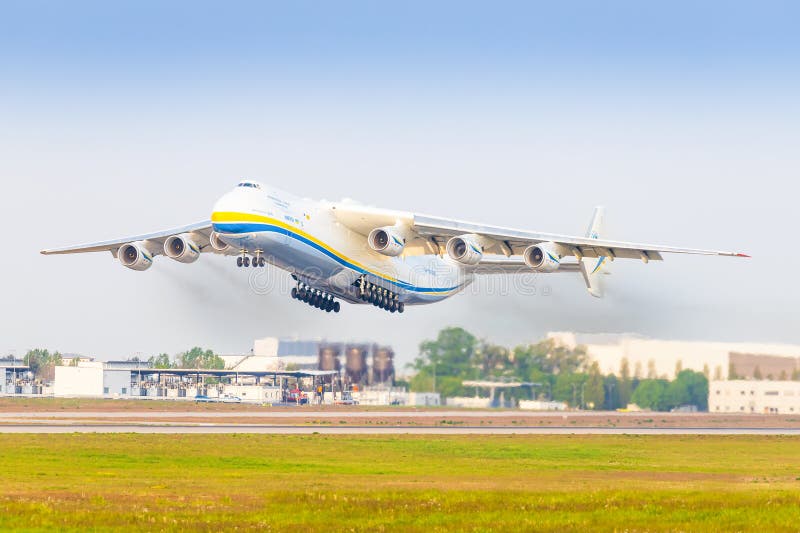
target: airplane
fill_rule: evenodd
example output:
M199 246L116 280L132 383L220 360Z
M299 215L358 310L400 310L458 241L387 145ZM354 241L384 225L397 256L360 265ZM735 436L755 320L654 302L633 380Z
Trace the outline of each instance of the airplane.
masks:
M480 274L559 273L567 272L580 274L591 296L603 297L602 277L608 264L618 259L637 259L645 262L662 260L665 253L750 257L743 253L681 248L601 239L604 208L596 208L585 236L572 236L498 227L408 212L370 207L351 201L332 202L308 200L245 178L215 203L209 220L167 230L96 243L42 250L45 255L108 251L125 267L138 272L150 269L156 256L162 255L181 263L194 263L204 252L235 256L238 268L261 268L269 264L289 272L296 283L290 295L320 310L339 313L341 301L357 304L371 304L392 313L404 313L405 306L427 304L443 300L466 288Z

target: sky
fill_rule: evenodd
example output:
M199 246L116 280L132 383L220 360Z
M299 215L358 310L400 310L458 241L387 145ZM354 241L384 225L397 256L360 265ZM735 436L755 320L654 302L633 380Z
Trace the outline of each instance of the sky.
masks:
M796 204L800 174L800 6L794 2L639 2L635 1L503 2L86 2L8 1L0 4L0 181L3 199L0 355L41 347L109 359L179 352L197 344L222 353L247 353L256 337L277 336L375 340L395 346L401 365L416 356L418 343L448 326L461 326L489 340L510 345L538 340L548 331L631 332L658 338L800 343ZM517 294L492 277L448 301L391 315L368 306L347 306L334 317L294 302L285 293L287 274L272 269L258 276L236 268L231 258L205 257L189 266L162 259L145 273L126 270L108 254L44 257L37 252L45 248L136 234L206 219L215 201L244 176L308 197L335 200L348 197L373 205L546 232L583 234L595 205L605 205L607 238L746 252L752 260L669 255L660 263L614 262L605 300L591 299L577 275L538 276L536 294Z

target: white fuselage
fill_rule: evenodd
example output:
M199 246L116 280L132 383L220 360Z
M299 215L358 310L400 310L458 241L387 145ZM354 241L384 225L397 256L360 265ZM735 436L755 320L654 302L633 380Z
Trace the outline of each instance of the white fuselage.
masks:
M303 199L275 189L248 182L244 182L216 202L211 218L213 229L221 240L245 254L252 256L262 255L268 262L293 274L299 281L328 292L350 302L361 303L355 283L360 278L397 294L400 301L410 305L437 302L456 293L473 281L473 275L447 256L421 255L389 257L374 251L369 247L365 236L354 232L338 222L333 211L333 204Z

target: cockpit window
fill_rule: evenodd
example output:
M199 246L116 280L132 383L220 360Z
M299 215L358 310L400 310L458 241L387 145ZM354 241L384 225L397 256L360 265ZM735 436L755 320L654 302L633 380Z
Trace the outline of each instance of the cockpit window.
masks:
M238 187L243 187L259 189L261 188L260 184L252 182L247 181L243 181L238 184Z

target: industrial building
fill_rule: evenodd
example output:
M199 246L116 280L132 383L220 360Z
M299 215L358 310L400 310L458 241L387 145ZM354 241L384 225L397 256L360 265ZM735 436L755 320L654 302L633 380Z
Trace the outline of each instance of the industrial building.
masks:
M333 342L321 340L300 340L269 337L256 340L251 353L246 355L222 355L226 368L239 372L284 370L291 369L310 369L341 372L343 381L350 386L392 386L395 377L394 360L395 354L391 347L369 342Z
M709 411L724 413L757 413L780 414L795 414L800 413L800 382L796 381L727 380L725 381L711 381L709 385Z
M41 386L35 382L28 366L21 360L13 358L0 359L0 394L6 395L15 394L41 394Z
M732 379L783 379L800 378L800 346L787 344L715 342L695 341L676 341L652 339L630 334L585 334L570 332L550 332L546 337L571 348L581 345L586 348L589 359L598 362L602 373L619 375L623 362L627 362L630 375L641 378L659 378L672 379L680 369L687 369L707 373L709 379L717 381Z

